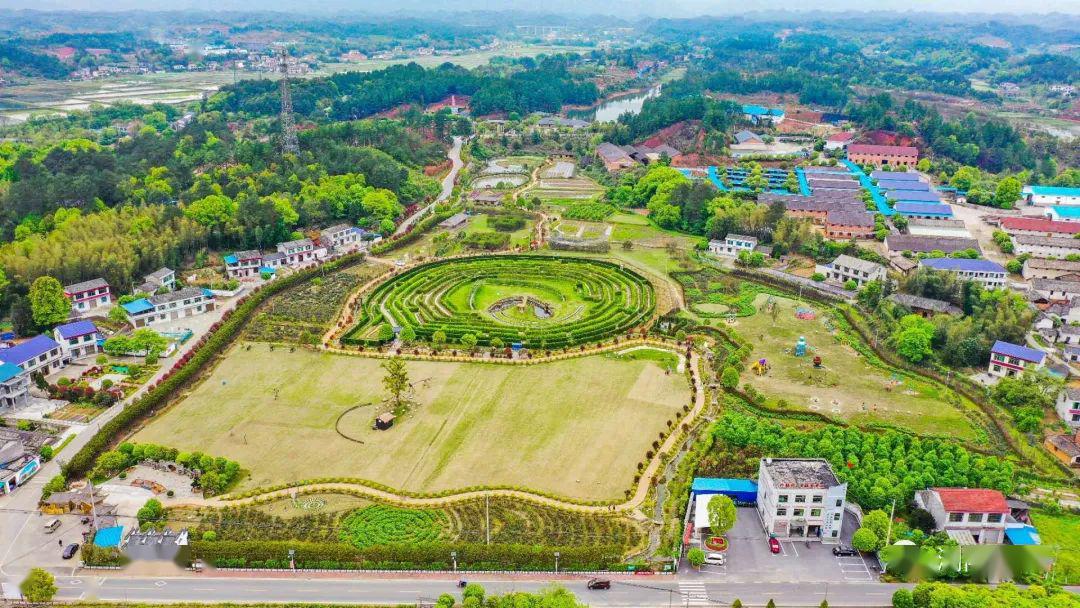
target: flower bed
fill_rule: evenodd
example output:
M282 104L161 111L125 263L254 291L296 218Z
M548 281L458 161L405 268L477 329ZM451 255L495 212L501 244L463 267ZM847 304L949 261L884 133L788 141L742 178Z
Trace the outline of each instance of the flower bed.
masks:
M705 544L706 548L712 551L718 551L722 552L728 550L728 542L726 538L721 536L711 536L706 539Z

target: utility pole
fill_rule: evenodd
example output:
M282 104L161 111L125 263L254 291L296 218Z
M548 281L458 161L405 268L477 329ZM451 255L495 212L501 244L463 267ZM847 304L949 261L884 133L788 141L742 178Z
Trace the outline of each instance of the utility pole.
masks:
M91 504L92 518L92 528L96 533L98 526L96 511L96 503L94 495L94 489L93 482L89 480L88 484L89 492L89 499Z
M486 544L490 546L490 495L488 492L485 496L485 516L486 538Z
M289 84L288 73L287 50L282 48L279 58L279 70L281 74L281 113L280 118L282 134L282 152L294 154L299 152L298 142L295 125L293 119L293 108Z
M890 544L891 536L891 529L895 512L896 499L894 498L892 502L890 513L889 522L887 530L887 536L885 545L887 546Z

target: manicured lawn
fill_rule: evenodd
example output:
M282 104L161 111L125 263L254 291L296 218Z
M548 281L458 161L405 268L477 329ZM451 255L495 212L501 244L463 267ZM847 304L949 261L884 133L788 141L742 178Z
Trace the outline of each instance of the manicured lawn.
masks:
M733 327L754 346L750 361L766 358L771 368L763 377L748 369L743 375L743 383L748 382L772 399L784 399L787 409L814 411L847 419L857 423L882 422L899 425L916 431L967 439L976 438L975 430L961 411L946 401L937 385L908 377L901 377L873 366L853 348L841 343L830 329L824 309L816 305L802 304L816 310L817 319L801 320L795 317L795 300L779 297L774 298L778 311L775 317L765 310L769 294L758 294L753 301L758 313L736 319ZM795 358L793 351L799 336L804 336L810 348L806 356ZM812 361L815 356L822 356L823 367L815 370Z
M684 376L665 373L658 363L647 359L623 360L600 356L522 367L476 363L408 362L418 405L389 431L372 431L371 424L381 406L366 405L345 415L341 422L342 432L364 443L353 442L335 433L335 420L351 406L379 403L385 397L379 360L304 351L290 352L260 344L233 348L213 373L184 400L157 417L134 438L187 450L197 450L234 459L251 472L245 488L318 477L342 476L366 478L411 491L438 491L480 484L518 485L585 499L619 498L631 486L636 467L660 432L691 398Z
M1053 554L1057 560L1054 571L1057 584L1073 585L1080 584L1080 515L1065 513L1058 515L1053 515L1045 511L1033 510L1031 514L1033 523L1037 529L1043 545L1051 548Z

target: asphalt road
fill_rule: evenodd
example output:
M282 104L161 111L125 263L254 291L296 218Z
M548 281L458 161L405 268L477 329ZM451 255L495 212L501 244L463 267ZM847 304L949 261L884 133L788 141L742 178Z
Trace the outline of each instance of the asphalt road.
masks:
M415 223L438 204L448 199L452 193L456 178L463 165L460 155L463 139L459 136L455 136L448 156L452 162L452 166L449 172L443 179L439 196L431 203L404 220L396 229L394 234L403 234Z
M196 602L306 602L372 604L405 604L424 599L434 600L443 593L458 594L455 580L408 579L329 579L287 575L281 578L228 578L203 574L187 577L143 578L105 576L58 577L58 599L157 602L191 601ZM817 606L827 597L830 606L859 607L888 607L892 594L900 585L873 583L760 583L688 582L669 577L642 577L634 580L614 581L611 590L587 590L584 579L555 581L574 592L580 600L592 606L611 607L730 606L736 597L749 606L763 606L772 598L780 607ZM491 593L500 594L513 591L537 591L551 582L534 580L487 580L479 576L467 580L481 584Z

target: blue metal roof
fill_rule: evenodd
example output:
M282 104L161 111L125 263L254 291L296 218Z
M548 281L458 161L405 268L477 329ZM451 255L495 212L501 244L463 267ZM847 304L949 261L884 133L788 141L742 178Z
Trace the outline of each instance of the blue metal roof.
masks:
M949 217L953 216L951 206L938 203L925 203L919 202L899 201L894 206L894 210L903 215L932 215L944 217Z
M921 181L901 180L878 180L878 187L884 190L893 191L930 191L929 185Z
M38 335L22 343L8 349L0 350L0 361L16 365L20 365L59 346L57 342L45 335Z
M1023 194L1034 194L1048 196L1061 196L1080 197L1080 188L1076 188L1049 186L1030 185L1023 188Z
M743 113L755 116L784 116L785 114L783 109L777 108L768 108L758 105L749 104L741 106Z
M146 298L142 298L125 304L120 305L130 314L139 314L150 311L154 308L153 304Z
M877 180L912 181L920 181L920 177L919 174L912 172L905 172L883 171L874 171L869 175L873 178Z
M6 382L22 373L22 369L16 365L2 361L0 364L0 382Z
M758 486L754 481L747 479L721 478L694 478L692 484L692 492L696 493L701 492L752 492L756 494Z
M1004 267L990 260L980 259L944 258L929 258L921 260L921 265L940 270L1005 273L1006 271Z
M62 338L66 340L94 333L98 330L93 322L86 320L82 320L58 326L56 330Z
M1052 206L1048 208L1053 211L1054 214L1060 218L1080 219L1080 207L1064 206Z
M941 199L939 193L928 191L894 191L886 192L886 196L889 200L898 201L921 202L933 202L940 203Z
M1041 539L1036 528L1030 525L1024 525L1020 527L1008 527L1005 532L1009 542L1013 545L1041 545Z
M123 526L115 526L113 527L105 528L98 530L94 537L94 545L101 547L119 547L123 533Z
M238 261L237 257L231 254L229 255L224 256L224 260L226 264L236 264Z
M1042 362L1045 357L1045 353L1039 350L998 340L994 344L991 350L992 353L999 353L1004 355L1031 362L1038 363Z

